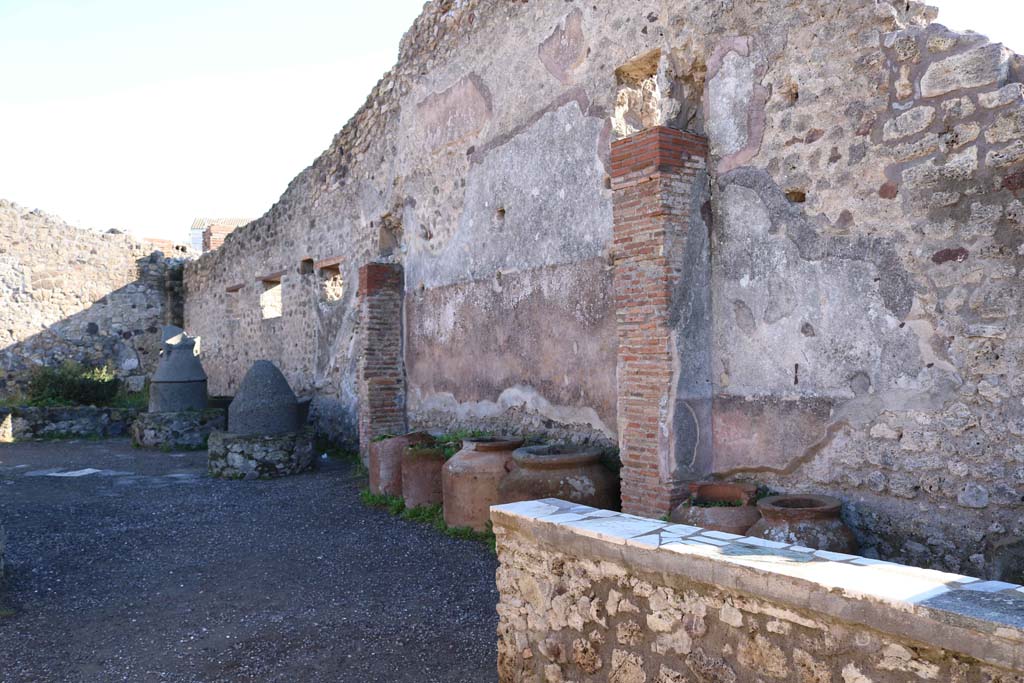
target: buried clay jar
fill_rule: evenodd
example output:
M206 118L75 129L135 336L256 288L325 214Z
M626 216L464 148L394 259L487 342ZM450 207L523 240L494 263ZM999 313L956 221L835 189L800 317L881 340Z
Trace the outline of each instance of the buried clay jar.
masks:
M421 444L407 447L403 453L401 470L402 484L402 493L407 509L441 504L443 500L442 477L442 468L446 462L443 447Z
M809 494L771 496L764 498L756 504L763 518L749 530L747 535L784 543L800 545L821 550L844 553L856 553L858 545L853 533L840 517L842 502L834 497Z
M585 448L568 445L542 445L520 448L515 451L513 466L510 473L501 483L499 490L500 503L507 503L545 498L556 498L604 509L619 509L619 478L602 461L602 450L597 448Z
M514 451L523 445L523 439L480 438L464 440L462 449L449 460L443 468L444 514L445 523L452 527L469 527L477 531L485 531L490 518L490 506L499 503L499 486L511 468Z
M672 522L746 536L748 531L762 516L754 503L757 491L756 485L718 482L695 482L690 485L690 497L672 511L670 518Z
M369 467L369 486L372 493L399 496L403 496L402 475L402 464L403 456L407 447L415 445L433 444L433 437L425 432L415 432L402 436L398 436L374 441L370 444Z

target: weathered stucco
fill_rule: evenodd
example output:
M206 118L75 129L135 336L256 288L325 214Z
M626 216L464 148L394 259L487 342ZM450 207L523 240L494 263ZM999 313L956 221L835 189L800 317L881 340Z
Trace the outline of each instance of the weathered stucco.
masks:
M750 478L786 491L813 490L840 495L868 553L976 573L998 573L1024 530L1024 384L1018 363L1023 345L1020 270L1024 262L1024 61L974 34L955 34L932 22L934 11L917 2L813 1L579 3L573 2L431 2L403 40L399 62L372 92L365 106L266 216L239 230L187 270L187 328L201 337L212 392L230 394L252 361L266 357L279 365L298 393L314 397L314 413L322 430L351 439L357 422L355 271L368 260L398 260L404 267L409 424L429 427L481 426L608 442L616 440L614 303L610 300L611 192L607 176L610 139L653 125L682 126L709 138L708 178L695 211L708 231L707 243L692 238L677 292L676 473ZM347 285L340 301L322 301L315 262L334 258ZM264 279L282 271L283 317L262 321L258 302Z

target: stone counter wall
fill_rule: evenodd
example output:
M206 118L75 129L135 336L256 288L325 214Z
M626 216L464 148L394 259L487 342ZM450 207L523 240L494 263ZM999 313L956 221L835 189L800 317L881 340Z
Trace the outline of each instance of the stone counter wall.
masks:
M56 366L68 360L88 365L111 365L131 390L139 391L157 364L162 324L180 322L182 259L172 258L122 233L103 233L75 228L57 218L0 200L0 398L23 391L33 368L41 365Z
M157 413L143 412L130 424L129 432L134 446L145 448L176 449L205 449L212 431L225 430L227 423L226 409L213 408L202 411L170 412Z
M592 441L619 441L609 143L661 124L705 135L710 145L706 177L697 179L690 214L708 238L689 252L671 301L672 404L657 409L679 419L649 432L672 446L656 470L663 484L710 475L763 482L785 491L817 490L844 498L849 521L870 555L995 576L1022 554L1024 478L1024 387L1018 366L1024 335L1020 272L1024 261L1023 59L975 34L957 34L933 22L935 11L918 2L876 0L592 3L442 1L430 2L402 42L399 61L371 93L366 104L264 217L232 233L221 248L187 267L186 326L201 336L212 392L231 393L254 359L273 359L299 394L311 397L319 430L356 440L359 331L354 295L357 269L368 261L400 261L405 271L404 351L409 425L416 427L478 427ZM263 319L261 298L282 294L282 316ZM337 273L344 287L325 286Z
M127 409L85 406L81 407L17 407L0 410L0 441L7 440L17 441L38 438L102 438L127 436L131 425L139 413L137 409Z
M532 682L689 683L917 683L930 680L951 683L1017 683L1024 679L1024 587L999 583L697 529L550 500L492 507L500 565L497 576L499 592L498 669L501 683Z

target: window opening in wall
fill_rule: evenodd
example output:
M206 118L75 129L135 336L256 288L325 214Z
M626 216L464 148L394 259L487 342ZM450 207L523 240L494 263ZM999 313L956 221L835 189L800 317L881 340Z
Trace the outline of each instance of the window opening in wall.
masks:
M282 273L277 273L259 278L262 285L263 289L260 295L260 304L262 319L266 320L279 318L282 316L283 304L283 298Z
M314 259L310 258L306 258L301 260L299 265L298 272L301 275L311 275L314 271Z
M238 320L240 317L240 292L243 287L242 283L226 287L225 304L225 315L228 320Z
M379 222L378 237L378 242L379 254L383 257L392 256L400 250L403 237L403 230L400 209L395 210L382 216ZM371 230L374 224L371 221Z
M617 85L612 122L613 132L617 138L623 138L656 126L664 126L703 135L703 98L706 67L698 58L680 53L664 54L658 49L638 57L615 70Z
M336 257L315 263L318 276L320 295L321 300L325 302L335 302L342 299L344 292L344 281L341 271L341 257Z

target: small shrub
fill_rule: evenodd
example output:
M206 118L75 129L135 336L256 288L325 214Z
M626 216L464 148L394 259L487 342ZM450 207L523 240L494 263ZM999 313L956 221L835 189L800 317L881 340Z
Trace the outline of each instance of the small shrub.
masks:
M365 489L360 492L360 499L367 506L384 508L392 515L400 515L406 510L404 501L401 497L384 494L373 494L369 489Z
M474 439L489 438L494 435L490 432L475 430L460 430L437 436L435 439L437 446L441 448L446 460L452 458L462 447L462 442L467 439Z
M133 409L143 411L148 410L149 398L149 385L148 380L142 391L136 392L129 392L123 385L121 389L110 403L111 407L122 409Z
M741 507L745 504L743 500L725 500L717 501L700 499L694 496L690 500L691 507L708 508Z
M94 405L98 406L110 404L118 394L120 381L109 366L91 368L69 361L58 367L41 367L36 369L29 380L27 396L30 405L41 407L69 405Z

